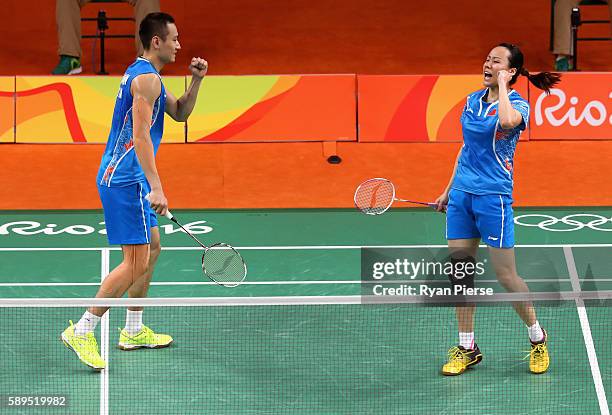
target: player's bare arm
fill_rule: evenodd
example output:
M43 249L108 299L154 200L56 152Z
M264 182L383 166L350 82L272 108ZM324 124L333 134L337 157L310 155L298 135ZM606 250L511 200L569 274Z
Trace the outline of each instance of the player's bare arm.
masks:
M443 192L434 202L436 205L436 211L441 212L445 212L449 199L449 193L452 186L453 181L456 174L458 163L461 155L462 147L457 154L454 165L453 170L446 188Z
M206 60L195 56L191 61L189 68L192 74L192 78L189 86L186 92L178 99L175 97L167 90L166 107L166 113L172 118L177 121L186 121L193 110L202 80L206 74L208 69L208 64Z

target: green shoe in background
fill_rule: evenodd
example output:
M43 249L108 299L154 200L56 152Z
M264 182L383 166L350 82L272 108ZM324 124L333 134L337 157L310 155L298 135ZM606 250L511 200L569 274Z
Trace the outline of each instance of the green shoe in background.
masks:
M573 70L573 66L568 57L564 56L561 57L555 60L555 70L561 72L565 72Z
M65 55L61 55L60 60L58 64L51 73L54 75L69 75L78 74L82 72L82 67L80 62L80 58Z

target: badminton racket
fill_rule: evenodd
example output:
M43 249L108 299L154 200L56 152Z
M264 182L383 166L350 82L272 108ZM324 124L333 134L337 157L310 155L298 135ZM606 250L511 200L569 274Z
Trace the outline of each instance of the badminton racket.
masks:
M204 244L183 226L168 209L164 216L177 225L200 246L205 250L202 256L201 264L204 275L217 284L227 287L235 287L239 285L243 282L247 275L247 267L242 257L235 248L228 244L224 243L216 243L209 246ZM148 194L145 198L148 200Z
M420 205L436 209L438 204L431 202L425 202L409 200L396 197L395 187L392 182L384 178L372 178L360 184L357 188L354 195L354 202L356 207L365 214L372 215L380 215L387 211L395 201Z

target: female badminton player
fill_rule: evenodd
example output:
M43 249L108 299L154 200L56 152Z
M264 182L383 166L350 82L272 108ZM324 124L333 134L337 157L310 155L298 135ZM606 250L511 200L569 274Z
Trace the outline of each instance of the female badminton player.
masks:
M479 244L481 240L488 245L491 260L499 282L509 292L528 292L527 284L517 274L514 250L514 229L512 205L513 177L513 158L519 136L525 129L529 119L529 103L512 88L519 76L525 76L536 87L547 92L561 79L559 74L544 72L532 75L525 69L523 54L517 46L507 43L501 43L490 51L483 65L483 83L485 88L469 95L461 117L464 143L456 159L452 176L446 189L436 200L440 212L446 204L446 236L453 264L467 270L466 263L474 262ZM447 363L442 368L443 375L458 375L482 360L482 355L474 339L474 322L475 304L463 304L456 307L459 332L459 345L450 349ZM531 347L529 367L532 373L544 373L548 368L550 360L546 344L547 335L538 322L532 302L517 302L512 305L527 327ZM461 279L451 276L452 283L474 288L473 274Z

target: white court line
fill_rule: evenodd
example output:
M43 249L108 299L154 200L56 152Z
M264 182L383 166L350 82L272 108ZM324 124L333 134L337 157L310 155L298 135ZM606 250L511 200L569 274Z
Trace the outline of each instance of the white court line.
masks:
M5 247L0 249L0 251L100 251L103 249L120 250L120 248L117 249L113 248L103 248L105 247L93 248L89 247L83 248L61 248L39 247L34 248L32 247Z
M434 244L430 245L307 245L285 246L235 246L234 248L238 250L347 250L367 248L372 249L392 248L401 249L443 248L447 248L446 244ZM15 247L0 247L0 252L5 251L99 251L103 249L107 249L111 251L120 251L121 247L114 247L106 248L102 247L96 248L74 248L28 247L23 247L19 248ZM524 245L515 245L515 248L557 248L570 247L574 248L589 247L612 247L612 244L526 244ZM163 245L162 250L202 250L202 248L193 246L183 247L164 247ZM480 245L484 249L487 245Z
M124 307L136 306L140 307L161 306L186 307L199 306L245 306L286 305L362 304L390 304L394 305L413 304L423 304L426 299L422 296L396 296L354 295L342 296L317 295L313 296L284 296L262 297L173 297L153 298L149 297L141 298L46 298L42 297L25 299L21 298L0 298L0 308L33 307L87 307L91 306ZM600 293L592 292L579 293L571 292L544 292L536 293L532 292L527 295L534 301L571 301L581 298L593 300L602 300ZM525 293L501 293L488 296L466 296L467 300L476 300L480 302L494 303L525 300ZM438 302L446 304L455 297L437 297ZM430 299L435 300L436 296Z
M91 283L58 283L60 282L54 283L44 283L32 282L30 283L0 283L0 287L27 287L31 286L35 287L60 286L99 286L100 284L99 282Z
M608 404L598 362L587 313L583 299L578 298L575 300L588 357L600 409L602 415L610 415ZM564 253L566 260L567 267L569 271L573 291L577 293L581 292L580 283L574 258L572 251L570 247L564 247Z
M109 366L109 320L110 308L104 315L101 320L101 357L107 364L106 369L101 370L100 389L100 415L109 415L109 410L108 406L109 398L109 378L108 374ZM110 251L107 249L103 249L101 253L101 281L103 281L110 272Z
M279 281L244 281L239 285L307 285L330 284L406 284L411 283L422 284L434 282L430 280L410 280L384 281L339 280L281 280ZM99 282L83 283L79 282L73 283L44 283L30 282L28 283L0 283L0 287L35 287L90 286L100 286ZM211 281L152 281L150 285L157 286L205 285L219 285ZM533 283L566 282L570 282L567 278L543 278L535 279L523 278L526 282ZM589 279L580 279L581 282L612 282L612 278ZM478 280L482 283L498 283L498 279Z

